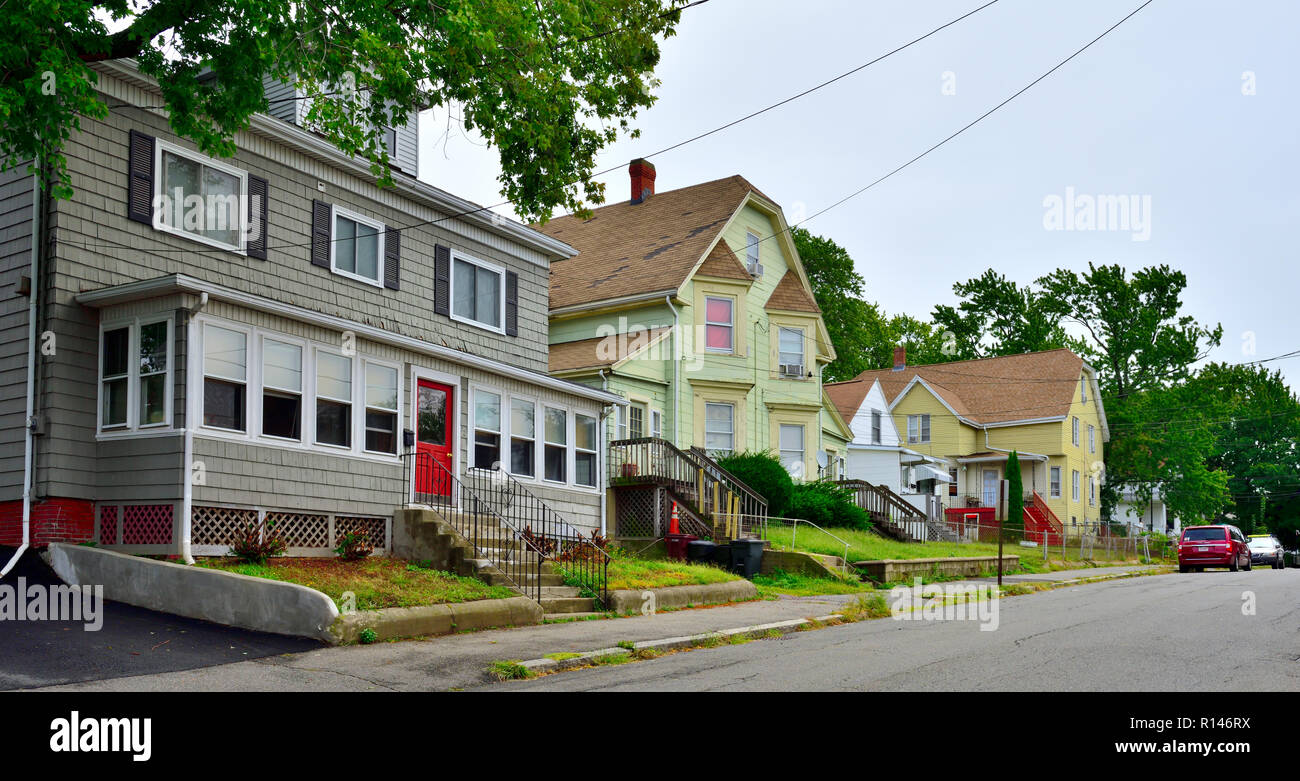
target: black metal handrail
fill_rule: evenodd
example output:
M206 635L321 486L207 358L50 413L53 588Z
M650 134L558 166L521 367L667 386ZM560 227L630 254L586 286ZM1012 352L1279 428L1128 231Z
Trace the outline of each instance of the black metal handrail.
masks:
M430 453L408 452L403 455L406 484L414 487L410 504L426 505L433 508L472 546L478 558L487 560L501 572L519 592L539 602L542 596L542 564L546 557L541 547L500 513L474 490L468 487Z
M483 497L499 515L507 519L546 559L551 560L563 570L567 581L598 601L604 606L608 605L608 565L612 556L601 544L596 531L585 535L511 474L498 466L494 469L468 469L465 477L479 497Z

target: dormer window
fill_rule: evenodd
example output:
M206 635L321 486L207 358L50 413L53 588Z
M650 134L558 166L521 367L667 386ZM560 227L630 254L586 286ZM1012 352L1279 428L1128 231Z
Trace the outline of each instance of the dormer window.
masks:
M730 353L734 351L734 302L731 298L711 297L706 297L706 347L707 351Z

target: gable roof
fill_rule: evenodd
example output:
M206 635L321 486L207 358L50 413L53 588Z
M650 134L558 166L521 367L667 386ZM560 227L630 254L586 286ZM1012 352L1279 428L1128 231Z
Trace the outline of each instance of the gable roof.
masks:
M748 283L753 279L738 259L736 253L731 250L724 240L719 240L695 273L699 275L740 280Z
M687 279L750 192L765 196L739 175L657 194L636 205L624 200L595 210L587 221L568 214L534 227L548 236L578 249L579 255L550 263L550 309L555 309L644 294L676 291Z
M630 338L613 338L605 336L549 345L549 360L548 371L552 373L584 369L595 370L614 366L658 342L662 336L671 331L671 327L660 327L644 332L645 336Z
M774 289L765 305L765 310L798 311L820 314L821 310L813 298L808 292L798 274L792 269L788 269Z
M875 381L880 382L887 402L892 405L914 385L922 385L958 415L977 426L1066 416L1070 410L1084 366L1082 359L1070 350L1062 349L940 364L907 367L901 371L886 369L864 371L852 381L828 384L827 389L841 413L850 419ZM1096 398L1094 385L1091 397Z

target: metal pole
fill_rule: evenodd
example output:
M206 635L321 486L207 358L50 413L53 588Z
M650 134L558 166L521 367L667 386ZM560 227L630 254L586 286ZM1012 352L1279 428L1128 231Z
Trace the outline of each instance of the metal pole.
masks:
M998 523L998 563L997 567L998 573L998 586L1001 590L1003 579L1003 522L999 518Z

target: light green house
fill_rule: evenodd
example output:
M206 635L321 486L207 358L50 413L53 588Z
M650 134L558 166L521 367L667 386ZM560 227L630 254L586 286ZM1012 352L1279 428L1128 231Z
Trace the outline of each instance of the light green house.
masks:
M751 450L776 452L795 478L839 477L851 432L822 389L821 372L836 356L780 207L739 175L663 193L654 193L654 166L640 159L630 165L633 199L598 209L586 220L571 216L554 219L539 229L578 250L578 256L551 264L549 371L554 375L611 391L629 399L628 408L608 419L608 442L660 437L684 452L695 446L713 454Z

